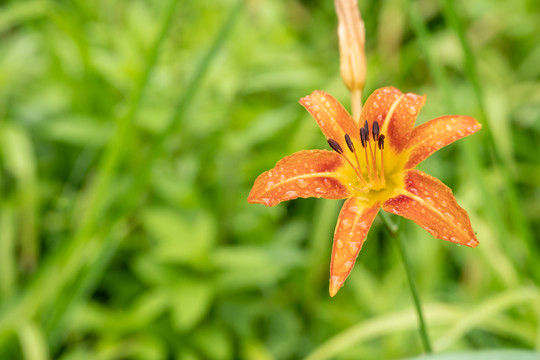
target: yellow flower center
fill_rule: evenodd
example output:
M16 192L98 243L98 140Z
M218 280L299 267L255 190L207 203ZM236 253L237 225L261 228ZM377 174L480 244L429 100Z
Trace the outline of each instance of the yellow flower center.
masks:
M332 149L338 153L345 159L348 164L341 169L342 173L350 179L348 186L351 192L351 195L365 201L367 205L372 205L378 202L382 202L395 195L396 190L402 188L404 184L403 175L403 171L406 160L406 156L396 154L391 148L385 149L385 135L380 133L379 124L375 120L370 133L367 121L360 131L360 137L362 150L359 151L348 134L345 135L345 139L349 152L344 151L336 140L329 139L328 142Z

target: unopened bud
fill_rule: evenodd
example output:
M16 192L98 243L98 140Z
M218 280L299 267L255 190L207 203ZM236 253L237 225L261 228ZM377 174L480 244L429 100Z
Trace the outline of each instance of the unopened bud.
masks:
M342 79L350 91L362 91L365 85L366 73L365 40L365 28L358 7L357 0L335 0L336 11L338 18L338 32L340 52L340 67Z

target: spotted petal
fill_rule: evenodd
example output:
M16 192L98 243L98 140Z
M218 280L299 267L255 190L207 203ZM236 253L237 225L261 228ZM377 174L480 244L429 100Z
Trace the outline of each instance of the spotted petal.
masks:
M418 170L408 170L405 179L405 185L401 194L386 201L383 205L383 210L402 216L415 222L437 238L472 247L476 247L478 243L466 211L458 205L451 189L437 179Z
M336 294L343 284L351 271L372 223L380 208L380 204L378 203L371 207L366 207L362 201L353 197L345 202L342 208L338 219L338 223L335 230L330 269L330 287L329 292L332 297Z
M381 129L381 133L385 134L388 143L396 153L400 153L406 146L411 135L417 115L425 101L425 96L421 96L411 93L404 94L394 87L385 87L375 91L369 96L364 105L360 118L360 126L367 121L371 130L374 121L378 122Z
M337 153L325 150L303 150L295 153L280 160L274 168L261 174L256 180L248 198L248 203L259 203L269 206L276 206L279 202L302 197L311 197L333 199L342 199L350 196L349 190L346 184L351 183L349 166Z
M334 98L330 95L322 91L314 91L311 95L301 98L299 102L304 106L317 122L327 139L332 139L338 142L343 149L347 148L344 138L345 133L349 135L357 147L360 142L359 133L359 128L345 108Z
M434 152L447 145L459 139L472 134L481 129L481 124L477 122L474 118L468 116L450 115L437 118L416 127L413 131L407 147L410 151L410 156L405 168L410 169L415 167L422 161L428 157Z

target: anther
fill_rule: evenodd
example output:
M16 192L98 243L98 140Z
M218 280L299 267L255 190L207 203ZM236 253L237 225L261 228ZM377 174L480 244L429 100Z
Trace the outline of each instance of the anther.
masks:
M364 149L366 146L366 135L365 128L361 127L363 128L360 128L360 132L361 144Z
M377 121L374 121L373 125L372 126L372 132L373 140L376 142L379 136L379 125Z
M336 141L332 139L327 139L328 143L333 150L340 154L343 154L343 150L337 141Z
M369 127L367 119L364 124L364 128L366 139L366 141L369 141Z
M384 150L384 141L385 137L384 135L380 135L378 138L378 148L382 150L383 148Z
M353 144L348 134L345 134L345 140L348 147L353 154L355 151L354 145Z

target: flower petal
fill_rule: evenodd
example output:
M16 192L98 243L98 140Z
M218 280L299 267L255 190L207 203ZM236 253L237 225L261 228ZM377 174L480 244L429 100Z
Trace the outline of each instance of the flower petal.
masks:
M451 189L437 179L418 170L408 170L405 177L405 187L402 194L388 200L383 204L383 210L402 216L415 222L435 237L441 239L472 247L476 247L478 243L466 211L458 205Z
M336 294L343 284L351 271L372 223L380 208L380 204L378 203L371 207L366 207L360 199L356 198L351 198L346 201L343 206L338 219L338 223L335 230L330 269L330 285L329 292L332 297Z
M345 108L334 98L330 95L322 91L314 91L311 95L301 98L299 102L303 105L314 118L327 139L332 139L338 142L342 149L346 149L347 145L344 138L347 133L359 148L360 144L359 132L359 128Z
M474 118L468 116L448 115L431 120L414 128L407 147L411 152L408 161L405 166L407 170L415 167L434 152L447 145L459 139L472 134L481 129L481 124L477 122Z
M425 101L425 96L420 96L413 93L404 94L394 87L386 87L374 91L369 97L364 105L360 118L360 127L368 120L370 130L374 121L378 122L381 129L380 133L385 135L389 145L393 148L396 153L400 153L406 146L411 135L417 115Z
M325 150L303 150L295 153L280 160L274 168L261 174L256 180L248 198L248 203L259 203L269 206L276 206L279 202L302 197L312 197L332 199L341 199L349 197L349 190L346 184L350 182L347 172L341 170L350 166L344 162L342 157L336 153Z

